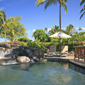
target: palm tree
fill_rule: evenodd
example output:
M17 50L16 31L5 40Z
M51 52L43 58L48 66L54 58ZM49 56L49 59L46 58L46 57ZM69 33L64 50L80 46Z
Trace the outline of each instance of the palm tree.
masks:
M84 5L80 12L81 13L83 14L81 14L80 19L84 16L82 15L85 15L85 5ZM81 0L80 6L84 4L85 2L85 0ZM83 12L84 13L82 13L82 12Z
M72 36L75 32L75 29L73 25L71 23L70 25L66 27L65 33Z
M83 30L80 26L78 30L80 31Z
M45 27L44 31L47 32L47 27Z
M36 3L37 7L38 6L41 4L42 6L43 3L47 3L45 5L45 10L49 5L53 4L57 4L58 1L59 4L59 23L60 33L61 31L61 6L64 7L66 15L67 13L67 9L66 4L67 0L37 0ZM61 38L60 37L60 42L62 42Z
M3 31L4 28L4 30L5 42L6 44L6 16L4 12L5 11L0 10L0 19L1 23L0 21L0 27ZM2 29L2 28L3 28L3 29Z
M67 13L67 9L66 4L67 0L37 0L36 3L37 6L41 4L46 3L45 6L45 10L49 5L53 4L57 4L58 1L59 3L59 21L60 33L61 31L61 6L63 6L65 10L65 13Z
M42 5L43 3L47 3L45 4L45 10L49 5L54 4L54 5L57 4L57 1L59 3L59 28L60 28L60 32L61 32L61 6L64 7L65 10L65 13L67 13L66 1L67 2L67 0L37 0L36 3L37 6L41 4ZM62 42L62 39L60 38L60 44ZM61 47L60 47L60 50L61 50ZM61 46L61 45L60 46Z

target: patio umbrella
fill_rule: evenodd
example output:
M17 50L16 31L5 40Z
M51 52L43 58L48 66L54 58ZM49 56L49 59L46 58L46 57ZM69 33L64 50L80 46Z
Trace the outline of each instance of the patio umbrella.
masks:
M48 37L51 37L51 38L60 38L60 43L63 42L61 41L61 38L71 38L72 37L62 32L58 32ZM61 50L61 47L60 47L59 54ZM60 45L61 46L61 45Z
M72 37L62 32L58 32L54 34L49 37L56 38L70 38Z

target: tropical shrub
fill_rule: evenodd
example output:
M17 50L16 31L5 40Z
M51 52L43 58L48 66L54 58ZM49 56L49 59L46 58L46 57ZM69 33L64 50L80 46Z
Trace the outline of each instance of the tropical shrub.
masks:
M33 41L28 41L27 46L32 47L30 48L34 48L43 49L45 51L46 48L45 47L43 43L37 40Z
M23 42L28 42L29 39L24 37L20 38L18 38L18 41Z
M19 45L27 46L27 43L25 42L19 42Z

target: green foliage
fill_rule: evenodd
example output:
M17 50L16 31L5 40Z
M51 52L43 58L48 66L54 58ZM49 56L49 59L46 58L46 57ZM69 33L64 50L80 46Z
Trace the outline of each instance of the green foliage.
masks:
M65 33L72 36L75 32L75 30L74 26L70 24L70 25L66 27Z
M10 18L6 20L6 16L4 12L5 11L0 10L0 36L3 38L5 38L5 42L6 42L6 38L12 42L18 37L24 36L28 35L25 33L26 29L24 28L24 24L21 24L19 20L22 18L17 16L15 17L10 17Z
M50 41L50 39L48 35L42 30L41 29L37 29L33 34L32 36L36 39L40 41L41 42L45 42Z
M52 27L48 34L51 35L55 33L60 31L59 27L55 25L55 26Z
M85 46L85 44L82 45Z
M28 41L27 45L32 48L44 49L42 50L46 51L44 50L46 49L43 43L38 40L34 40L36 41Z
M83 30L80 26L78 30L80 31Z
M80 43L81 41L85 41L85 32L76 33L78 32L76 32L72 37L72 38L68 40L72 43Z
M24 42L28 42L30 40L26 37L21 37L23 38L18 38L17 41Z
M0 36L2 36L2 31L5 39L5 44L6 42L6 16L4 12L5 11L0 10Z
M47 27L43 30L47 32Z
M26 29L24 28L24 24L21 24L19 20L22 18L20 17L10 17L10 18L6 20L6 31L7 39L11 41L12 43L16 37L26 36L26 32L25 34ZM4 37L4 33L2 31L1 36Z
M25 42L19 42L19 45L27 46L27 43Z
M57 2L61 3L65 10L65 13L67 13L67 9L66 4L67 0L37 0L36 2L36 6L39 6L41 3L41 6L44 2L45 4L45 9L52 4L55 4L53 5L57 4Z
M80 17L80 20L85 14L85 3L84 5L85 1L85 0L81 0L80 6L84 4L83 8L81 9L80 13L82 13Z
M51 42L56 43L56 42L59 43L59 39L57 38L51 38Z
M44 46L47 48L49 48L51 45L56 46L59 44L57 42L53 43L55 42L43 42Z
M6 20L6 16L4 12L5 11L0 10L0 29L2 29Z

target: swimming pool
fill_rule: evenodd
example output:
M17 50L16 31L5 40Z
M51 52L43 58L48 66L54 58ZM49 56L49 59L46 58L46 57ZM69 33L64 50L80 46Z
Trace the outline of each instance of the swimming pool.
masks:
M0 85L85 85L85 69L81 68L69 63L53 62L43 62L39 63L33 64L30 65L29 63L25 64L16 65L4 66L0 66Z

